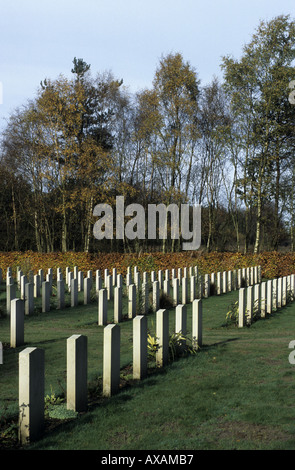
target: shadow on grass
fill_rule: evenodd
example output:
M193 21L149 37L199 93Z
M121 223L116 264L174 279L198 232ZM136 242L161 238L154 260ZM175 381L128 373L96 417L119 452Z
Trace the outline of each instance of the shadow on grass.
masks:
M284 306L280 307L279 306L277 310L272 311L272 313L268 314L266 314L265 318L258 318L264 320L274 318L283 314L286 313L286 309L292 308L293 307L294 309L294 302L289 302Z
M62 336L64 337L60 337L52 339L51 339L40 341L36 341L36 344L40 345L44 344L48 344L53 343L60 341L66 341L68 338L68 336ZM31 342L29 343L24 343L30 345L33 343Z
M187 354L183 356L176 357L163 367L157 367L153 363L148 366L147 375L143 380L133 379L133 372L132 363L122 368L120 372L120 383L118 392L110 397L103 397L103 382L102 377L95 377L88 385L88 404L87 411L80 413L74 418L60 419L45 417L45 424L44 433L36 443L23 447L28 449L36 447L42 446L42 440L46 439L46 448L56 446L56 437L61 432L73 432L82 424L87 424L93 422L93 413L96 413L100 408L113 407L119 407L125 403L131 401L134 397L134 391L149 387L156 387L160 378L166 375L173 365L175 365L195 357L197 359L198 355L231 342L241 339L237 337L208 344L204 344L195 354ZM7 448L14 449L19 449L23 448L18 443L16 439L11 442L11 446L7 443ZM42 343L49 343L55 340L46 340ZM15 418L14 425L15 427L17 422Z
M294 302L288 302L285 306L279 307L271 312L272 313L266 313L264 317L262 317L259 315L255 316L252 322L252 324L247 325L249 328L254 324L271 320L285 315L287 309L294 308Z
M216 342L209 345L206 345L206 344L201 347L201 350L207 351L213 348L215 348L219 346L224 345L227 343L240 340L240 338L236 337L238 338L231 338L221 341Z
M46 448L56 445L55 437L61 432L70 432L75 430L78 425L92 423L93 419L93 415L99 408L110 407L116 407L132 400L134 395L127 392L130 390L140 389L144 387L157 386L157 378L167 374L167 369L170 364L165 367L160 368L154 367L149 367L147 371L147 376L142 380L131 378L132 372L132 363L121 370L120 379L120 385L117 393L110 397L104 397L102 393L102 378L100 377L90 383L88 389L88 402L87 411L78 414L76 418L62 419L45 418L45 423L44 432L41 438L37 441L24 447L27 449L34 448L35 444L38 447L42 439L46 439ZM21 449L21 447L16 440L11 448Z

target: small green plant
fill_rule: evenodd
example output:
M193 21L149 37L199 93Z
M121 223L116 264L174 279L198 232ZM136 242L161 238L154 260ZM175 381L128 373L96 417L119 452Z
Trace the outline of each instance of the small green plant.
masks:
M62 420L75 418L78 416L78 412L75 411L70 409L67 409L66 403L60 403L58 406L54 405L49 406L47 415L49 418Z
M51 387L50 385L51 393L50 395L47 394L44 399L45 411L45 415L49 415L52 407L53 406L62 404L64 401L65 400L61 397L57 397L52 389L52 385Z
M228 325L232 324L237 325L239 320L239 302L238 300L234 302L233 302L229 308L229 309L226 315L226 321L227 325ZM253 305L252 318L252 322L257 321L259 317L259 302L260 301L256 300ZM248 318L248 325L250 325L249 311L250 310L246 309L245 314L246 318Z
M44 399L45 405L45 416L48 418L63 420L66 419L72 419L77 417L78 413L73 410L67 409L67 405L64 398L59 396L56 396L54 391L52 390L52 386L50 386L51 390L51 393L46 395Z
M96 290L96 287L97 286L93 285L90 292L90 302L93 303L98 301L98 294Z
M170 361L174 360L178 357L182 357L188 354L195 354L199 348L198 344L193 344L189 337L179 332L175 333L169 334L169 357ZM155 360L156 354L160 347L158 341L158 337L154 336L149 333L148 336L148 358L151 360Z
M155 360L156 354L159 348L159 345L157 341L159 339L155 336L152 336L149 332L147 339L147 340L148 360Z
M169 337L169 352L170 358L171 360L175 360L175 358L183 355L183 351L185 346L186 340L185 336L180 332L176 333L172 333Z
M229 324L233 324L237 325L238 324L239 312L239 301L237 300L231 304L228 311L226 315L226 322L229 326Z
M18 423L12 422L0 429L0 441L3 445L5 447L6 442L7 444L7 448L9 448L9 446L14 444L18 439Z
M294 300L293 297L292 291L291 290L287 290L286 297L286 304L288 304Z
M185 335L181 332L176 332L178 333L172 333L169 337L169 348L170 360L174 360L178 357L182 357L188 354L196 354L198 347L193 346L189 337Z

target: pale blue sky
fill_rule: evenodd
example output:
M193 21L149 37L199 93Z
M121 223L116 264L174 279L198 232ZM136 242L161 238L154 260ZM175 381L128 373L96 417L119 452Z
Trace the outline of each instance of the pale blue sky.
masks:
M295 0L144 0L51 0L47 1L35 0L0 0L0 79L3 89L3 102L0 106L0 127L13 110L35 96L40 81L46 77L56 79L60 73L70 77L73 57L82 58L91 65L92 74L111 70L116 78L123 78L125 84L133 92L151 86L155 71L161 56L173 52L180 52L183 56L196 70L202 85L209 83L215 75L222 77L220 69L221 56L231 54L238 59L242 51L243 45L249 42L261 19L268 20L282 14L289 14L291 18L295 18Z

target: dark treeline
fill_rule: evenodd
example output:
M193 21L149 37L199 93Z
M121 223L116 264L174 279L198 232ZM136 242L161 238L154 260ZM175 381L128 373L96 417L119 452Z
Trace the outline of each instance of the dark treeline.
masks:
M0 161L0 251L31 250L42 252L59 251L175 251L181 249L181 240L127 239L117 240L115 226L113 240L97 240L93 235L93 226L97 219L93 214L95 205L105 202L114 208L117 196L124 196L126 206L132 203L140 204L146 209L149 204L200 204L202 208L202 246L209 251L214 250L252 251L277 250L283 245L294 251L295 234L294 230L295 134L295 107L290 100L290 84L295 78L295 22L288 16L279 16L268 22L261 21L249 44L245 45L239 60L226 56L222 58L223 82L214 77L211 83L202 86L195 68L178 53L164 55L159 62L151 88L132 95L121 79L115 78L112 72L98 73L94 78L89 64L82 59L74 58L71 78L46 79L41 82L37 96L12 113L2 134Z

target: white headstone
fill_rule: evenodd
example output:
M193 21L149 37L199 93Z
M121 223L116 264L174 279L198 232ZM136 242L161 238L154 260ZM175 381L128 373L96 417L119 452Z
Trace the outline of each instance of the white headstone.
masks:
M23 444L27 444L40 438L44 430L44 394L45 378L44 355L44 350L37 348L27 348L19 354L19 441Z
M122 287L115 287L114 290L114 323L120 323L122 320Z
M246 301L246 295L245 288L240 288L239 291L239 304L238 323L238 327L241 328L245 326L245 319Z
M184 336L186 336L187 332L187 310L186 305L178 305L175 310L175 333L180 334ZM186 341L184 338L181 342L181 347L185 347Z
M44 281L42 284L42 311L43 313L51 311L50 310L50 284L48 281Z
M57 309L62 309L65 307L64 292L64 280L60 280L58 281L57 282Z
M87 385L87 337L83 335L73 335L67 339L67 408L79 412L87 411L87 398L88 394Z
M98 293L98 325L103 326L101 325L106 325L107 321L107 293L106 289L100 289Z
M114 325L110 324L104 328L103 355L103 395L108 397L111 396L117 392L119 388L120 378L120 326L117 324Z
M146 377L147 373L147 317L143 315L137 315L133 320L133 378L141 380Z
M135 317L136 313L136 288L135 284L131 284L128 288L128 318L132 319L133 318Z
M25 286L25 313L26 315L30 315L34 313L34 284L32 283L27 283Z
M13 299L11 302L11 310L10 333L10 347L15 348L24 344L24 301L20 299Z
M194 347L198 346L202 346L202 300L200 299L195 299L192 303L192 342Z
M74 278L74 279L71 280L71 307L76 307L78 304L78 280Z
M84 305L86 305L90 303L91 285L91 279L87 277L87 278L84 279Z
M169 358L169 311L164 309L156 311L156 336L158 339L158 343L159 347L156 353L156 364L161 367L165 366L168 362Z

